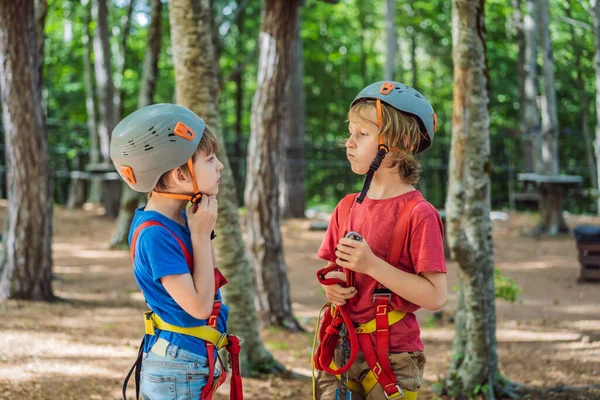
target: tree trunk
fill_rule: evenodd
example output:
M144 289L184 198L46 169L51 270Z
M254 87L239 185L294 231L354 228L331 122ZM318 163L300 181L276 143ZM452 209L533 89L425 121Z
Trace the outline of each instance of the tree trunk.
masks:
M48 7L47 0L36 0L34 7L35 11L36 27L36 43L37 47L38 69L39 69L38 76L40 80L40 85L39 83L40 90L43 86L43 74L44 60L45 34L44 32L45 28L45 22L47 14Z
M142 79L138 100L138 109L154 103L153 99L155 90L158 73L158 63L160 55L162 32L161 24L162 8L162 4L161 0L151 0L150 6L151 8L150 23L149 27ZM124 182L122 184L122 194L119 213L116 224L116 229L110 241L110 248L126 248L128 245L128 236L130 227L138 204L146 199L144 195L134 191Z
M542 170L544 175L558 175L559 169L557 144L558 140L558 122L556 100L556 94L554 78L554 63L549 26L549 9L547 0L539 0L538 7L539 35L542 41L544 94L541 99L542 123ZM563 209L561 205L560 195L556 189L542 184L539 189L540 196L539 207L541 216L540 223L534 231L536 235L545 234L555 235L561 232L569 232L568 228L562 214Z
M221 132L217 79L218 75L218 65L214 57L211 35L212 16L208 0L171 0L170 5L170 16L171 36L175 69L177 102L203 117L215 133L219 141L217 156L225 166L221 173L221 184L218 197L219 205L219 216L217 220L215 245L220 268L229 281L224 290L225 301L230 305L229 330L243 338L243 347L241 357L242 370L245 376L251 371L266 371L277 368L282 368L265 349L258 331L258 321L254 305L255 295L250 266L246 254L239 221L237 198Z
M52 287L52 224L53 212L47 138L44 115L42 109L38 58L33 0L0 0L0 79L7 174L7 195L8 199L7 226L0 266L0 299L12 298L49 301L54 298Z
M280 168L281 138L285 133L286 114L289 109L286 93L286 84L290 79L291 44L296 31L298 2L283 2L279 0L263 0L262 22L259 40L259 58L257 87L252 106L251 135L248 150L245 202L247 210L247 230L248 244L258 295L258 311L261 322L266 326L280 326L297 332L303 329L293 316L287 276L283 253L283 246L280 227L279 190Z
M144 61L142 80L138 100L138 109L154 103L154 96L158 74L158 64L160 56L162 32L162 25L161 21L162 17L163 3L159 0L150 0L150 5L151 9L149 30L148 33L146 51Z
M416 33L414 27L408 27L411 28L406 30L409 31L410 45L410 55L412 75L412 87L418 90L418 72L416 56L416 50L417 46L416 37Z
M286 116L287 125L287 134L282 135L284 151L281 153L283 157L283 179L280 179L280 204L282 216L286 218L304 218L306 204L305 177L306 163L304 157L304 140L305 98L303 80L304 73L302 59L302 41L300 35L300 13L298 13L298 19L294 41L292 46L291 75L287 89L287 98L289 102L289 111Z
M368 55L365 35L364 34L360 36L359 40L360 44L360 66L361 76L363 79L363 87L367 86L371 82L367 74L367 53ZM364 10L362 8L362 3L358 3L358 17L360 26L366 26L366 18Z
M36 30L36 40L38 63L38 67L39 71L38 76L40 80L39 86L41 93L42 108L45 116L47 115L47 98L48 94L47 90L44 90L44 77L45 43L45 24L48 8L47 0L35 0L34 6L34 10Z
M395 80L395 64L398 51L396 20L395 22L396 14L396 0L386 0L385 12L386 51L386 61L384 73L384 80Z
M536 21L537 15L537 0L526 0L526 11L524 19L525 47L525 85L524 83L525 96L522 103L525 122L525 141L530 142L525 146L526 150L531 148L534 172L539 173L544 173L541 150L541 131L540 120L537 102L538 91L537 82L537 25Z
M100 147L103 163L110 163L109 152L110 135L116 123L116 112L114 102L114 87L112 78L110 45L109 40L110 36L108 24L108 10L106 0L92 0L92 18L96 25L96 31L93 40L95 73L99 100L99 118L98 131L100 142Z
M575 54L575 68L577 76L577 82L578 88L581 94L581 106L582 110L581 121L581 128L585 143L586 157L591 184L595 191L597 209L597 213L600 214L600 197L597 192L598 188L598 183L595 163L594 159L593 144L589 127L589 111L590 101L585 87L585 83L581 69L581 53L578 49L578 39L575 33L574 25L570 24L571 41L571 45ZM572 19L572 15L571 11L573 2L569 2L569 7L565 9L567 17Z
M115 46L113 52L115 60L116 70L114 85L115 91L114 103L115 111L115 124L122 119L124 108L122 81L125 68L125 63L127 51L127 42L131 27L131 20L134 7L136 0L130 0L126 14L121 19L121 40L113 42Z
M594 147L595 151L598 183L598 187L600 187L600 0L589 0L592 7L593 26L595 50L594 63L596 78L596 123ZM598 198L598 208L600 211L600 198Z
M548 0L539 0L539 34L541 38L543 55L543 69L544 95L542 99L542 154L544 170L546 175L558 175L559 171L558 146L559 125L558 124L555 83L554 74L554 62L552 46L552 41L550 35L550 22Z
M526 95L525 92L525 83L527 78L526 71L526 49L523 14L521 8L521 0L513 0L512 3L514 9L513 14L513 19L516 30L515 37L518 48L518 61L517 72L519 80L519 102L520 106L519 113L519 132L522 136L527 134L527 122L525 110ZM523 171L529 173L534 173L533 147L531 139L526 137L522 142L523 146Z
M561 190L565 190L556 186L540 183L539 188L540 198L539 202L540 216L540 222L533 232L534 236L538 236L545 234L552 236L555 236L561 233L568 233L569 229L562 214L563 206L562 201Z
M237 193L242 193L244 185L242 172L243 156L242 152L243 136L244 100L244 79L245 63L244 59L245 47L245 41L243 40L245 33L245 12L241 11L238 15L237 26L238 33L236 45L238 56L238 61L239 65L235 72L233 79L236 86L235 99L236 116L235 127L235 137L233 147L233 156L232 169L235 186Z
M488 386L486 398L493 399L498 381L498 363L496 337L495 293L493 268L494 262L490 214L490 153L488 97L484 11L484 0L452 0L452 16L454 79L453 124L448 196L446 204L448 241L453 257L459 264L459 287L453 355L445 383L449 394L458 397L476 397L478 388Z
M93 51L92 44L92 33L89 26L91 21L91 9L86 6L84 22L84 27L82 35L83 49L84 79L85 79L86 97L87 124L90 138L90 152L89 163L96 164L100 162L100 154L96 108L96 100L94 88L94 70L91 59L91 55ZM93 203L100 203L102 195L102 180L97 178L92 178L90 182L89 201ZM78 185L85 184L82 179L71 181L71 185ZM79 188L72 188L74 194L82 190ZM80 203L74 201L72 205L76 206Z

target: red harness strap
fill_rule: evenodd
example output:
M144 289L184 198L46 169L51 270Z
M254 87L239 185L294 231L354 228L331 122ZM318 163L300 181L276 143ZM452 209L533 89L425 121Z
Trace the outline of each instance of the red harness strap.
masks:
M321 324L321 328L318 335L320 344L317 349L313 357L315 368L329 373L333 375L339 375L347 372L355 360L358 353L358 338L351 320L344 305L339 307L334 306L333 312L326 313ZM322 269L317 272L317 278L322 285L331 285L338 284L344 287L349 287L354 286L354 272L350 270L341 268L336 265L333 265ZM332 369L330 366L333 359L342 324L346 325L349 337L350 354L346 364L336 369ZM356 198L358 194L348 195L342 199L338 212L338 227L343 233L342 238L346 233L346 221ZM345 273L345 281L334 278L324 278L329 272L341 270ZM349 303L353 303L357 300L357 296L346 301Z
M243 395L239 356L241 349L240 340L237 336L231 335L227 335L229 344L225 347L229 355L232 374L230 385L230 399L235 400L243 400ZM226 379L227 374L223 366L223 362L217 353L217 358L221 366L221 374L214 379L215 363L215 346L211 343L205 341L207 349L207 357L209 370L207 382L202 392L201 400L211 400L213 394L217 389ZM184 254L190 273L193 273L194 266L193 261L193 256L183 241L163 224L157 221L150 220L139 225L132 236L131 247L131 251L132 263L134 259L137 239L141 231L150 226L160 226L166 229L177 241ZM215 279L215 297L211 314L206 325L216 329L219 315L222 304L221 300L217 296L217 291L228 282L217 267L214 269Z
M359 348L363 352L366 362L388 397L402 392L397 383L395 375L389 360L389 324L388 317L392 296L398 296L379 284L373 296L375 312L376 331L374 348L368 334L356 333L354 326L343 306L339 307L334 306L334 313L327 313L321 324L319 335L320 343L314 357L315 368L319 369L334 375L339 375L347 371L354 361ZM425 199L420 195L415 195L404 207L395 226L391 239L391 244L386 261L395 266L399 265L399 261L408 236L408 227L411 213L414 207ZM330 367L338 340L339 331L343 322L348 328L351 354L347 364L336 370ZM328 285L339 284L343 286L352 286L354 275L353 271L342 268L346 275L347 280L351 285L338 279L324 278L327 273L341 268L334 265L317 271L317 278L321 284ZM340 205L338 222L340 231L346 232L346 222L354 202L355 196L349 195L344 198Z
M355 360L358 353L358 338L352 322L344 306L334 307L333 312L327 312L324 317L319 334L319 345L314 356L314 364L316 369L325 371L333 375L339 375L347 372ZM330 368L330 364L333 359L342 324L346 325L348 331L348 335L350 348L350 355L345 365L341 366L337 369ZM338 284L345 286L347 282L334 278L325 278L326 274L339 268L334 265L317 271L317 278L322 285L329 285Z

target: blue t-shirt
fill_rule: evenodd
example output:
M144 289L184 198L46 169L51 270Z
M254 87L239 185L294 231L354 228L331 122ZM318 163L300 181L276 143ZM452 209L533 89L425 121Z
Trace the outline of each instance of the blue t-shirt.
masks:
M194 318L182 309L168 293L160 281L162 277L170 275L190 273L184 254L173 234L177 236L187 247L189 251L193 254L192 242L186 214L182 212L185 222L185 227L156 211L145 211L144 207L137 209L129 233L129 245L137 227L144 222L151 220L159 222L165 226L168 230L161 226L149 226L143 229L137 237L136 252L134 260L134 273L136 280L144 295L149 308L166 322L176 326L187 327L206 325L208 321ZM204 341L190 336L166 331L156 330L155 335L146 335L145 340L144 351L148 352L159 337L190 352L206 356L206 346ZM217 329L221 332L227 332L228 307L223 304L218 316ZM221 299L220 289L216 295ZM199 255L209 257L212 255Z

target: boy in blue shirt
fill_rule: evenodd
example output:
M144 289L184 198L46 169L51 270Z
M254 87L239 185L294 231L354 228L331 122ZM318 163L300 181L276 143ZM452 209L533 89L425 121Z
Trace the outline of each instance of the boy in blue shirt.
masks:
M147 205L137 210L131 226L129 239L136 280L151 311L145 314L145 334L138 359L125 381L123 396L130 375L136 367L136 398L147 399L185 399L192 398L211 399L213 392L226 378L216 350L225 346L230 353L232 370L232 399L242 399L241 380L239 373L239 338L227 334L228 307L222 303L220 288L227 282L217 268L212 241L218 208L216 197L223 165L215 155L217 144L216 138L207 128L203 120L186 108L172 104L158 104L142 108L128 116L114 128L111 140L111 157L119 173L134 191L150 193Z

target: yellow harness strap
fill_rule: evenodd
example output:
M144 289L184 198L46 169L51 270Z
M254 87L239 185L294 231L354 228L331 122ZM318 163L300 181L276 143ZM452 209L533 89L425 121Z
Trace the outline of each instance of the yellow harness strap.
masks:
M353 380L348 380L346 384L347 388L356 393L368 395L373 388L378 382L373 372L369 371L360 382ZM358 334L369 334L376 331L376 320L374 319L362 324L358 325L355 329ZM402 391L389 397L391 399L397 399L416 400L417 398L418 392L403 390ZM400 321L405 317L406 313L398 310L393 310L388 313L388 322L390 326ZM338 369L337 365L332 361L330 365L331 369ZM337 379L341 379L340 375L336 375Z
M376 319L373 319L365 323L358 325L355 329L358 334L367 334L372 333L376 331ZM405 317L406 313L398 310L393 310L388 312L388 321L389 327L400 321Z
M225 348L228 344L227 334L219 332L219 331L209 326L181 327L170 324L164 321L156 314L152 311L148 311L144 313L145 325L145 333L149 335L154 335L156 329L183 334L195 337L213 344L218 349Z
M345 386L353 392L363 394L367 396L373 388L378 382L375 376L372 371L369 371L360 382L353 380L348 380ZM401 390L403 391L388 397L391 399L396 399L417 400L418 392L411 391L405 390ZM332 361L330 365L331 368L337 368L336 364ZM337 379L341 379L340 375L336 375Z

